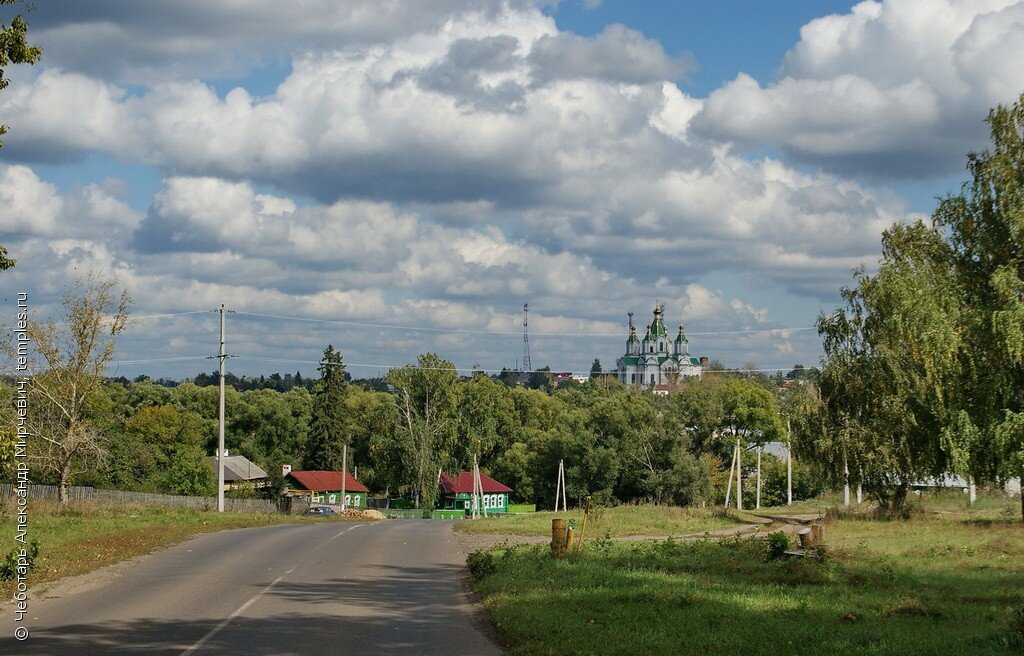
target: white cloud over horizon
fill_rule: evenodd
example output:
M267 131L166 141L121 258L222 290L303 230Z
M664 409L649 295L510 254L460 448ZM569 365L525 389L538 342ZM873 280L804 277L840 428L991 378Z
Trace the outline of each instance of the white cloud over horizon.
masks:
M1024 2L956 2L942 15L910 0L859 3L849 14L821 18L805 26L775 81L763 83L743 74L703 99L685 93L679 82L696 63L625 25L612 24L591 36L573 35L530 2L425 3L406 21L396 3L325 3L316 22L302 14L263 46L288 58L288 69L272 93L218 89L207 77L268 65L258 37L279 18L280 3L192 3L160 8L106 0L90 7L58 2L40 23L39 38L59 44L39 70L16 69L15 83L0 94L0 116L13 127L0 164L0 239L21 262L1 278L5 294L24 285L45 308L61 285L91 265L118 273L145 314L191 310L225 303L250 312L435 328L472 328L515 333L524 300L537 311L530 325L540 332L624 334L624 313L633 309L641 326L655 299L669 304L669 319L721 331L807 325L809 307L831 305L852 268L877 258L880 233L895 221L916 218L902 199L871 181L879 177L937 175L985 137L968 126L1015 84L1024 88L1024 68L993 64L997 51L1016 57ZM418 351L438 349L461 365L511 366L521 344L513 337L339 329L356 361L411 360ZM820 343L810 334L750 333L708 338L701 353L732 362L815 362ZM94 153L155 170L160 183L146 208L126 203L125 180L57 187L37 171L70 166ZM238 320L240 348L300 359L329 335L329 327L278 321L273 330L251 318ZM597 355L610 367L621 342L539 338L534 363L583 368ZM128 360L145 351L169 358L193 341L187 322L170 319L125 342ZM124 45L123 62L96 51L104 37ZM739 292L707 281L720 276L757 281ZM225 28L244 11L252 20L230 34ZM752 151L766 145L780 155Z

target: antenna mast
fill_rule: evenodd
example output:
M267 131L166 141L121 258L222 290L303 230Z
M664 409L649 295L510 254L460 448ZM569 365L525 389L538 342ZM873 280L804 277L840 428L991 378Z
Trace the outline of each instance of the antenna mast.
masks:
M528 332L528 314L529 308L527 303L524 303L523 310L523 371L527 373L532 372Z

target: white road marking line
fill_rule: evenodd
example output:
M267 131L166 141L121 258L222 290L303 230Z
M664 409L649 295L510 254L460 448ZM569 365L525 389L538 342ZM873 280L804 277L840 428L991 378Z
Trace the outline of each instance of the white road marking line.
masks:
M300 565L296 565L277 578L258 593L247 601L232 613L219 624L205 635L198 641L182 653L182 656L186 656L200 649L212 638L224 628L226 627L229 622L241 614L261 597L269 591L278 583L297 569ZM358 524L356 525L347 527L308 553L312 553L331 541L348 531L364 525Z

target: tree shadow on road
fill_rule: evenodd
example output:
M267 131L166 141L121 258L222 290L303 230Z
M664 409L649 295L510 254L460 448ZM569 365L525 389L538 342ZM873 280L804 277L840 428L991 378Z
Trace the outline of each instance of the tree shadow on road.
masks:
M452 585L452 578L460 575L462 569L451 564L426 567L378 566L372 578L334 579L313 583L281 581L248 609L218 630L223 618L187 620L149 618L35 629L28 640L19 642L11 638L0 639L0 654L61 656L181 654L212 632L216 632L194 654L266 654L285 655L358 654L431 655L501 653L477 628L468 602Z

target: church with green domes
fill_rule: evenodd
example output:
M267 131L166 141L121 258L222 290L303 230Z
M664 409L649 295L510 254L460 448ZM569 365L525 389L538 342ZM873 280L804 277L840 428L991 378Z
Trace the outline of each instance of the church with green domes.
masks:
M671 384L685 377L699 377L703 371L702 360L706 362L705 358L698 359L689 355L689 344L682 325L679 324L678 333L674 338L669 335L663 320L664 308L661 304L654 308L652 324L648 324L644 338L639 340L631 318L625 354L617 360L618 379L623 383L648 388Z

